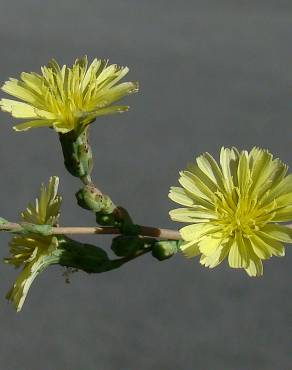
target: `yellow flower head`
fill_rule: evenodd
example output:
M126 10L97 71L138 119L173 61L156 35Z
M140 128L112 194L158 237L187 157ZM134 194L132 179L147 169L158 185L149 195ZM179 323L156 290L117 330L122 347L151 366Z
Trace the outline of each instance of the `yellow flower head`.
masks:
M283 243L292 243L292 230L288 227L278 223L292 221L292 174L286 176L287 166L278 159L273 159L273 155L266 150L254 148L249 152L245 151L240 152L235 148L222 148L220 155L220 166L209 153L205 153L197 158L195 163L190 164L186 170L181 172L179 181L182 187L171 187L169 197L174 201L186 207L170 211L170 215L173 220L191 224L179 230L184 241L181 247L182 252L190 258L201 254L200 263L208 267L212 268L218 265L227 257L231 268L243 268L251 276L259 276L263 274L262 260L275 256L284 256L285 252Z
M128 73L128 68L115 65L108 65L108 61L95 59L88 67L88 61L86 57L76 60L71 69L65 65L61 66L53 59L46 67L41 67L41 74L33 73L21 73L20 80L10 78L3 86L1 90L25 102L22 102L3 98L0 102L1 110L11 113L13 117L28 120L14 127L15 131L24 131L31 128L48 126L53 128L60 133L66 133L73 130L81 131L98 116L127 111L129 106L112 106L111 104L130 94L138 91L138 83L132 82L117 83Z
M58 246L58 239L53 236L33 235L15 235L10 243L10 257L5 259L5 262L13 265L18 268L23 265L23 269L12 288L7 295L7 299L11 300L15 304L17 311L21 310L29 289L32 283L39 273L50 264L57 262L54 252ZM57 193L59 179L56 177L51 177L47 188L42 184L39 198L35 200L35 204L30 203L28 207L21 215L23 221L40 225L44 224L57 225L61 203L61 198Z

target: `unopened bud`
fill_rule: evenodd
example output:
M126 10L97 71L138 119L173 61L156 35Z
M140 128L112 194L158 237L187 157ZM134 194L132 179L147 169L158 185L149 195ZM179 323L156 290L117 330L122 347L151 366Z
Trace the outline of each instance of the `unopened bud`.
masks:
M115 206L111 200L108 196L100 193L95 187L90 185L86 185L75 194L77 199L78 205L85 209L90 210L94 212L99 212L103 214L111 214L115 208Z
M153 257L154 257L161 261L169 258L173 256L178 250L178 242L176 241L170 241L164 240L166 241L159 241L155 243L152 249L152 253Z

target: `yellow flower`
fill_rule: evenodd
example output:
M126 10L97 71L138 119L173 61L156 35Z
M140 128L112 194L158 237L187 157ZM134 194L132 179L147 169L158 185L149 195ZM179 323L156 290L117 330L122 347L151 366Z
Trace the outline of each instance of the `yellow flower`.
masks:
M39 273L49 265L58 262L58 258L54 253L58 247L58 239L53 236L43 236L35 235L15 235L10 243L10 257L5 259L5 262L13 265L17 268L23 265L23 268L15 283L7 295L7 299L12 300L18 312L21 310L29 289L32 283ZM42 184L39 198L33 203L29 204L28 208L21 214L22 221L42 225L42 224L57 225L61 203L61 198L57 193L58 185L59 181L58 177L51 177L47 188Z
M41 67L41 74L33 73L21 73L21 80L12 78L3 85L1 90L25 102L22 102L3 98L0 102L1 110L11 113L13 117L29 120L14 127L15 131L24 131L31 128L48 126L53 128L60 133L65 133L75 130L81 131L98 116L127 111L129 106L112 106L111 104L130 94L138 91L138 83L132 82L117 83L128 73L128 68L115 65L108 65L108 61L95 59L88 67L88 61L86 56L81 59L77 59L71 69L65 65L61 66L53 59L46 67Z
M288 227L278 223L292 221L292 174L286 176L288 167L266 150L254 148L249 152L245 151L240 152L235 148L222 148L220 155L220 166L209 153L205 153L197 158L195 163L190 164L186 171L181 171L179 181L182 187L171 187L169 197L174 201L186 207L170 211L171 218L176 221L191 223L180 230L183 241L181 249L187 258L201 255L200 263L210 268L217 266L227 257L231 268L243 268L251 276L259 276L263 274L262 260L275 256L284 256L285 252L283 243L292 243L292 230Z

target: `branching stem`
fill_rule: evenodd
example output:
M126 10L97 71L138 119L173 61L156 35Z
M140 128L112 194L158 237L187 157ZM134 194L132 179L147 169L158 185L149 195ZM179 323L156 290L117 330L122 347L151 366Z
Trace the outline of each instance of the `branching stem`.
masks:
M52 227L52 235L71 235L76 234L82 235L105 234L111 234L115 235L122 234L119 228L111 227ZM163 239L174 240L180 240L181 238L179 231L175 230L167 229L145 226L140 226L140 235L143 236L154 237ZM17 232L22 230L21 224L15 223L6 223L1 225L0 226L0 231Z

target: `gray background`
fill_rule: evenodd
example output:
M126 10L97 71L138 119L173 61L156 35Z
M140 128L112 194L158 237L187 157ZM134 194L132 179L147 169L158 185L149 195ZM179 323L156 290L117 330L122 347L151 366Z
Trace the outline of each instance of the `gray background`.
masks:
M175 206L167 199L168 187L177 183L178 172L193 156L207 150L216 156L221 145L250 149L254 145L265 147L288 163L292 163L292 1L167 0L145 1L124 0L10 1L0 0L1 82L24 71L36 71L52 57L69 64L78 56L110 58L111 62L129 66L131 70L128 79L141 81L140 93L127 99L132 107L130 113L100 119L92 126L91 135L95 160L94 178L118 203L126 205L139 223L172 227L179 227L168 220L168 210ZM211 271L200 266L197 260L189 261L179 255L161 264L148 255L114 272L90 276L80 272L72 276L70 285L65 284L61 268L53 267L39 277L32 288L22 313L16 314L12 306L5 302L4 296L18 273L9 266L0 266L0 292L2 297L0 309L0 368L4 370L246 370L292 370L291 338L292 316L291 283L292 252L288 246L286 258L275 258L265 263L265 276L259 279L251 279L242 272L229 270L225 264ZM0 145L1 183L0 203L1 216L14 220L30 199L36 195L41 181L46 181L50 175L60 175L64 201L62 225L94 225L93 216L76 207L73 195L79 186L79 182L64 171L57 135L46 128L20 134L13 133L11 117L1 112ZM2 235L1 256L7 256L7 235ZM109 245L109 238L95 237L96 244Z

